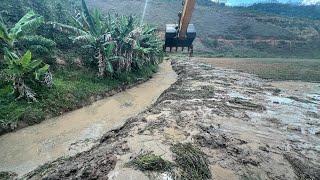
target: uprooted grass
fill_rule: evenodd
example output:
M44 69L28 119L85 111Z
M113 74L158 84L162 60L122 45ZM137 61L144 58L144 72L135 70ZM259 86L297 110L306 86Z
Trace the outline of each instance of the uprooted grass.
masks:
M205 154L199 149L189 143L185 144L178 143L172 147L172 152L175 153L175 162L179 169L177 176L175 179L194 180L202 180L211 179L212 175L208 165L209 163L207 159Z
M145 152L140 154L128 163L127 166L132 167L133 167L140 170L141 171L148 171L163 172L167 172L172 170L173 164L170 162L165 160L160 156L158 156L154 154L151 152Z

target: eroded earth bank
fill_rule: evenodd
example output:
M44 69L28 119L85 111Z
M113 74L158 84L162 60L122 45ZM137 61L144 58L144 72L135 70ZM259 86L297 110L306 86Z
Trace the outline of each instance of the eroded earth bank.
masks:
M320 123L319 119L320 95L320 89L319 84L309 84L311 91L287 90L282 82L273 84L250 74L216 68L189 60L176 60L171 63L178 76L177 82L164 92L153 106L139 115L129 119L122 127L108 132L101 138L100 143L90 150L69 158L60 159L42 166L24 177L28 179L37 179L41 178L54 179L78 178L125 179L172 179L176 178L223 179L320 179L320 138L319 133ZM151 153L160 156L168 164L173 164L169 169L167 166L155 167L164 162L158 159L155 164L147 163L154 159L149 157L141 164L135 162L136 166L128 166L128 163L141 155ZM161 173L143 172L139 170L154 170ZM185 153L181 153L185 147ZM191 164L188 169L187 164Z

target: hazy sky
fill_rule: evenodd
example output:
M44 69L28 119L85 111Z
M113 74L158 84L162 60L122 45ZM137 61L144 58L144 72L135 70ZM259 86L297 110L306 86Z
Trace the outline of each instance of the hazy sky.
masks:
M230 0L226 1L229 2L226 4L231 5L238 5L247 4L251 4L259 2L266 2L269 0ZM320 3L320 0L277 0L280 2L285 3L289 2L296 3L300 3L300 2L307 5L318 3Z

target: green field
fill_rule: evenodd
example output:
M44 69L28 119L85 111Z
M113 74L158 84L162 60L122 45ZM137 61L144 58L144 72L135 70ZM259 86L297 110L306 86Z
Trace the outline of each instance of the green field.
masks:
M299 80L309 82L320 82L320 59L294 59L272 58L194 58L195 61L207 63L211 64L215 66L229 69L233 69L249 73L255 74L262 78L266 79L277 80Z

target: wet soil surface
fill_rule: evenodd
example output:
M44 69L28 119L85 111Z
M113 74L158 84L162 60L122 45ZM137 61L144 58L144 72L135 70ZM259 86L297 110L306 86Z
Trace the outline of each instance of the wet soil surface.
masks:
M106 133L97 145L92 149L69 158L57 160L40 167L24 177L28 179L72 179L76 178L89 179L171 179L168 173L155 174L151 175L126 167L125 164L142 151L151 151L167 160L174 162L174 156L170 148L176 143L189 142L200 148L207 156L213 179L320 179L320 103L319 84L308 84L310 91L306 90L300 92L288 83L286 88L284 83L270 83L253 75L224 69L215 68L210 65L195 62L188 60L176 60L171 64L178 75L178 81L162 94L155 104L147 110L130 119L122 126Z

